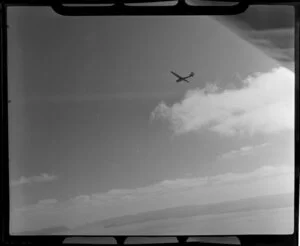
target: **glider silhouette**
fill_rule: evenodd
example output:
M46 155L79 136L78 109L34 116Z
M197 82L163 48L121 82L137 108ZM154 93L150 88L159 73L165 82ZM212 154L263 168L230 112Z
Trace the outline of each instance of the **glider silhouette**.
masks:
M177 81L177 83L181 82L185 81L183 82L189 83L190 81L186 80L189 78L194 76L194 73L193 72L189 73L191 74L185 77L183 77L172 71L171 72L172 74L177 77L176 83Z

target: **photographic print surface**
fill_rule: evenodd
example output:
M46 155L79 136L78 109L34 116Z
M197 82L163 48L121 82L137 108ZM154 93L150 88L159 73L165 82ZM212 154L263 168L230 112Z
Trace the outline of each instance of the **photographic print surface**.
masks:
M9 113L10 235L195 235L284 234L293 232L294 172L294 83L295 77L293 63L294 17L293 8L271 7L284 12L286 26L271 26L270 18L258 18L259 14L272 8L259 6L248 10L257 15L244 13L235 18L207 17L63 17L46 7L8 7L8 63Z

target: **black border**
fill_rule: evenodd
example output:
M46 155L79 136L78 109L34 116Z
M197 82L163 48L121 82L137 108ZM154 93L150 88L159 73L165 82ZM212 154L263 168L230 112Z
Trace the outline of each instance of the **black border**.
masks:
M143 237L134 235L122 236L90 236L85 235L67 236L10 236L9 231L10 208L9 199L9 157L8 142L9 138L8 133L8 112L7 61L7 20L6 11L8 6L49 6L63 15L164 15L214 15L235 14L243 12L247 7L247 5L285 5L294 6L295 12L295 87L295 186L294 209L294 233L290 235L258 235L254 234L244 235L222 235L200 236L203 237L225 237L234 236L238 237L242 245L255 245L260 244L273 245L278 243L281 245L291 245L298 246L299 218L299 155L297 150L299 149L299 80L300 56L299 52L300 48L300 2L296 1L262 0L245 0L240 4L232 8L222 7L223 10L219 9L216 11L211 8L207 8L191 6L186 7L179 0L179 5L164 7L154 7L151 11L145 10L145 7L128 7L121 4L112 7L113 9L106 12L98 9L95 11L90 8L82 10L73 10L73 7L65 9L57 0L54 2L46 0L45 1L31 0L24 1L18 0L0 1L0 64L1 68L0 73L1 87L0 91L1 95L0 99L1 127L1 148L0 177L1 191L0 196L1 212L0 223L1 243L8 244L62 244L65 239L69 237L112 237L116 239L117 243L122 245L127 237ZM178 243L185 243L188 237L199 237L199 235L177 236ZM98 0L82 0L65 0L64 3L84 2L88 1L94 3ZM154 236L147 235L146 237L176 237L174 235ZM107 2L121 2L117 0L103 0ZM124 0L127 2L137 2L140 0ZM198 243L186 243L191 245L200 244ZM201 243L203 245L213 245L208 243ZM157 245L166 245L164 244L154 244ZM170 246L174 243L168 243ZM107 6L104 10L107 11Z
M58 1L54 1L52 5L53 10L62 15L71 16L76 16L107 15L144 15L164 15L162 16L171 15L215 15L236 14L244 12L248 6L245 2L242 1L232 6L225 7L221 6L213 7L215 6L193 6L189 5L183 0L178 0L177 4L173 6L130 6L126 5L121 1L116 1L115 5L108 7L71 7L65 6ZM135 1L127 1L128 2L137 2Z

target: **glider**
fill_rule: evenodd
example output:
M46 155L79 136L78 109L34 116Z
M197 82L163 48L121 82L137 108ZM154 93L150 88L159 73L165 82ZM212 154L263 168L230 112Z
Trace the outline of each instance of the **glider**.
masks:
M183 77L172 71L171 72L172 74L177 77L176 83L177 82L178 83L184 81L187 83L189 83L189 81L187 79L194 76L194 74L192 71L188 76L184 77Z

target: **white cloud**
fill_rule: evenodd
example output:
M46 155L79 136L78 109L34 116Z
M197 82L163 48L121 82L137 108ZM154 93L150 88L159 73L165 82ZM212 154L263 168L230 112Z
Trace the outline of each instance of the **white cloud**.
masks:
M229 136L237 134L247 134L264 133L268 134L286 130L294 129L294 73L285 68L281 67L272 70L266 73L257 73L244 79L242 89L234 89L219 91L217 86L213 85L208 85L203 89L195 89L187 91L182 101L169 106L165 102L161 102L153 111L151 115L152 120L158 118L167 120L176 134L180 134L199 130L206 126L212 131Z
M204 92L207 93L213 93L219 91L220 89L216 84L208 83L207 83L204 89Z
M255 151L262 148L270 145L270 143L265 143L261 144L253 146L245 146L238 148L240 149L230 151L221 155L220 158L224 158L229 159L227 158L232 158L240 156L250 155L255 153Z
M57 179L57 176L53 175L50 175L46 173L43 173L38 176L34 176L28 177L21 176L20 179L16 180L12 180L11 182L11 186L14 187L27 184L34 183L49 182Z

